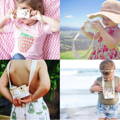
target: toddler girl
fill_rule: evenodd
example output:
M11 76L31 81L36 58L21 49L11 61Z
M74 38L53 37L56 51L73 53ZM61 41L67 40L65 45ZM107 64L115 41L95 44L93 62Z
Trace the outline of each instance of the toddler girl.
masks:
M86 26L86 22L82 28L82 30L86 36L90 39L92 39L97 40L97 44L94 46L93 51L91 54L89 59L119 59L120 57L120 53L118 47L118 45L120 41L120 27L119 29L118 25L120 22L120 1L114 0L106 0L103 4L100 12L94 14L90 14L89 17L91 19L96 17L100 17L102 20L102 25L100 21L95 21L91 23L93 28L96 29L97 32L95 34L91 32L88 32L85 30Z
M33 59L42 58L44 42L45 40L45 35L48 34L52 34L52 32L56 32L59 31L59 21L46 16L44 16L44 7L42 0L16 0L16 8L12 13L12 14L5 16L0 25L0 27L4 32L7 28L7 31L12 31L14 34L14 48L12 52L11 57L14 59L25 59L25 58L29 59Z

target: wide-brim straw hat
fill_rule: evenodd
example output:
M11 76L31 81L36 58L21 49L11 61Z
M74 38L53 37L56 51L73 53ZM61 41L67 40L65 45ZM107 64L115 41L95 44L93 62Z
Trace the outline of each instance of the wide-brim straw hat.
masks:
M89 18L93 18L102 16L106 16L107 17L115 23L118 24L120 23L120 1L116 0L106 0L102 5L100 12L95 13L91 14L88 15Z

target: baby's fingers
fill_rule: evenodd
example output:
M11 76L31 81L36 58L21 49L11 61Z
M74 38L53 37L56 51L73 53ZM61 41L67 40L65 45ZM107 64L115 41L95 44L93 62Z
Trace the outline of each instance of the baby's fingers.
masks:
M35 10L33 11L31 11L31 15L33 16L37 15L37 11Z

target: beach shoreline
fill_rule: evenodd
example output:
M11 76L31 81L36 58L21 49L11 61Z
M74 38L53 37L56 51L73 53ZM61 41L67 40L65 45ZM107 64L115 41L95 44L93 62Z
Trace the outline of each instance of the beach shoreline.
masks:
M61 108L60 113L61 120L98 120L97 113L97 111L96 106L88 106L88 107L74 108ZM119 118L118 120L120 120L120 116ZM120 111L119 114L120 115Z

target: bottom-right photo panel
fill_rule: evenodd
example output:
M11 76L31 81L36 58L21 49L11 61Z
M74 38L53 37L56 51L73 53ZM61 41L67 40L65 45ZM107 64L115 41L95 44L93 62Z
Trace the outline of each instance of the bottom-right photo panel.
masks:
M60 76L60 114L61 120L120 120L120 95L119 97L120 89L120 61L118 60L61 60L60 65L61 66L60 71L61 71Z

